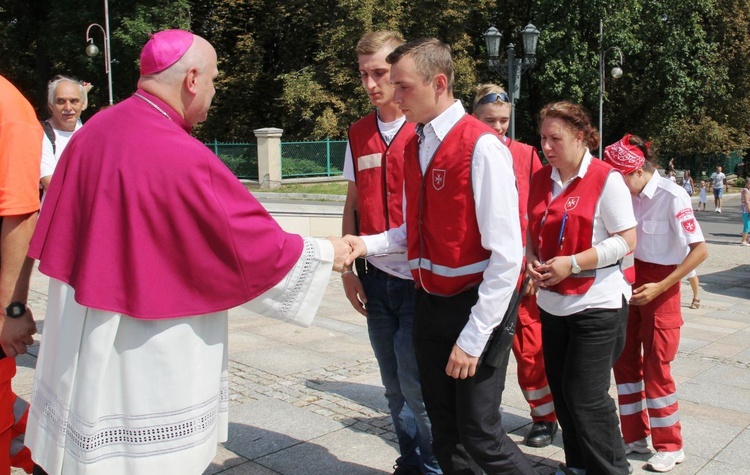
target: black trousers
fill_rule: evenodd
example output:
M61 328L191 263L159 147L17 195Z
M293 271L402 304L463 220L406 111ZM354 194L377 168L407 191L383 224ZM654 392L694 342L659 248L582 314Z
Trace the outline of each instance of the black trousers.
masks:
M552 393L558 420L561 426L567 467L586 469L587 475L627 474L629 465L626 459L615 402L609 394L611 369L623 349L627 325L628 305L623 299L622 309L593 309L567 316L555 316L540 309L542 328L543 348L547 378Z
M432 426L434 452L445 475L481 475L483 470L487 475L508 474L535 474L534 469L529 461L505 432L501 423L500 404L505 381L505 372L482 364L474 376L464 380L451 378L445 371L449 356L458 337L468 320L472 306L477 302L478 296L476 288L453 297L440 297L431 295L420 289L417 293L414 332L415 348L425 404Z

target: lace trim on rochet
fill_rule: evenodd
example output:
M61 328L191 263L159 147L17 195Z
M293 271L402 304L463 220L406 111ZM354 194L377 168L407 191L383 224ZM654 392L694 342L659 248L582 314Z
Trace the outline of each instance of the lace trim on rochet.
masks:
M102 415L94 422L85 421L64 404L37 378L30 411L35 412L40 425L48 435L53 437L57 446L65 448L66 452L83 463L91 463L104 459L117 456L142 457L180 451L199 445L215 433L219 413L228 413L228 381L225 375L221 382L221 388L216 397L178 410L135 415L119 414Z

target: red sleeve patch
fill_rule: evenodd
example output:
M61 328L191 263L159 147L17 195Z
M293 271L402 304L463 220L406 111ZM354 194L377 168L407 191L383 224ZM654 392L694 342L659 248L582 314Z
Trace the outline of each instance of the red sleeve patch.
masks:
M696 230L697 229L697 225L694 218L689 218L691 219L684 220L680 222L681 225L685 232L689 234L693 234Z

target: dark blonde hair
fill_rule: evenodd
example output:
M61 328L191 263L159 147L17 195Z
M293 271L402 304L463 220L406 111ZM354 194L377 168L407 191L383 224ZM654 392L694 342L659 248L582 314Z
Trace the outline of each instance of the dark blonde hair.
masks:
M475 97L473 101L473 111L476 112L480 100L489 94L496 93L494 94L506 93L505 89L498 85L489 83L478 85L475 89ZM509 103L504 103L509 105Z
M437 74L444 74L447 79L447 88L448 92L453 92L454 76L454 68L450 46L435 38L422 38L410 41L398 47L387 56L386 61L392 65L396 63L404 57L410 56L414 62L417 71L422 78L424 82L430 82Z
M402 35L398 32L390 30L382 30L369 32L363 35L357 44L356 49L356 55L370 55L377 52L386 45L391 46L393 49L405 43Z
M598 148L600 141L598 131L592 124L588 113L581 105L566 101L561 101L547 104L542 110L539 115L538 127L541 129L542 124L546 118L554 118L559 119L566 123L567 128L577 133L579 132L583 134L583 139L590 151Z

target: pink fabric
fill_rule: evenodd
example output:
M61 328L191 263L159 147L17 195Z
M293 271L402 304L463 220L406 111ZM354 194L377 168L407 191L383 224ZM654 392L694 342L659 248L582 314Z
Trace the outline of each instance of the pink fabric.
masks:
M76 300L84 306L125 314L136 318L153 319L199 315L228 309L251 300L279 282L299 259L303 245L301 237L285 233L231 172L207 147L189 135L189 126L165 103L143 91L138 91L170 115L171 121L149 104L135 96L95 115L76 133L67 146L54 174L28 255L41 260L39 269L45 274L69 284L76 290Z
M153 35L142 49L140 59L140 69L141 75L150 75L162 71L177 62L185 53L193 43L194 37L192 33L182 30L172 29L158 32Z

